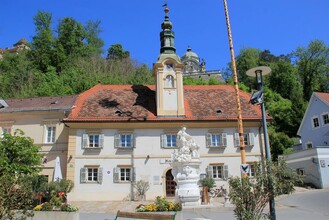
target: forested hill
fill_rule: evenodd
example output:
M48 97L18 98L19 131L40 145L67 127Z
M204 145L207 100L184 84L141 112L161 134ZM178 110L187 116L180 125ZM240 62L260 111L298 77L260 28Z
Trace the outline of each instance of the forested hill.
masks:
M101 32L100 21L89 21L84 25L72 18L66 17L59 21L55 30L51 29L53 21L50 13L39 11L33 19L35 27L35 33L28 45L29 49L13 53L5 52L0 60L0 98L14 98L78 94L90 88L99 82L106 84L154 84L154 79L151 71L146 64L140 64L131 58L129 51L124 50L121 44L111 45L107 50L103 51L104 41L98 36ZM255 88L255 79L249 77L245 74L248 69L258 66L270 66L273 72L265 78L265 101L267 111L274 119L269 130L273 155L275 157L289 149L293 142L290 137L296 136L297 131L301 121L308 101L313 91L324 92L329 92L329 46L318 40L313 40L306 46L297 48L289 54L276 56L269 51L252 48L244 48L236 57L236 61L239 78L240 88L252 93ZM211 79L207 82L203 80L195 80L186 78L184 84L217 84L216 80ZM222 72L226 79L231 82L230 62Z

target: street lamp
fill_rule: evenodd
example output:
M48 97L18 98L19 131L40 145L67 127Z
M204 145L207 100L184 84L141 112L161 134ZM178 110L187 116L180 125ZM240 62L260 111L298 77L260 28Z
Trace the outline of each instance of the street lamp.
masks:
M266 120L266 115L264 102L263 95L263 81L262 79L263 75L268 75L271 71L270 67L264 66L260 66L248 70L246 73L247 75L252 77L256 77L256 79L258 87L258 91L252 94L252 96L250 100L250 103L254 105L260 105L261 107L262 117L263 129L265 146L265 150L267 162L271 162L271 154L270 152L268 136ZM271 172L271 168L272 167L268 166L268 171L267 169L268 175L270 194L270 199L269 203L270 209L271 220L275 220L276 218L275 207L275 203L274 199L272 181L270 176Z

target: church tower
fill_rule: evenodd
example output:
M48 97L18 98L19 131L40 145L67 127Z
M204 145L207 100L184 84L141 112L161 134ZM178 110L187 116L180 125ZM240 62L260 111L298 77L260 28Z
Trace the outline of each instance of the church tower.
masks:
M162 30L160 34L160 39L161 43L160 54L157 61L153 66L153 73L155 77L156 81L156 94L157 116L160 117L184 117L185 115L184 103L183 84L183 73L182 73L184 66L181 62L179 57L176 53L176 50L174 44L174 33L172 30L172 23L170 22L168 14L169 10L166 5L164 9L165 15L165 19L161 26Z

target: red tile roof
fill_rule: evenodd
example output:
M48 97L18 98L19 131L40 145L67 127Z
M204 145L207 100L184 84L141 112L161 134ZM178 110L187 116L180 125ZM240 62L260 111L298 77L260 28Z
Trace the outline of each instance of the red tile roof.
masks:
M325 93L315 92L318 97L319 97L325 102L329 105L329 93Z
M236 120L237 116L235 92L234 87L229 85L184 86L184 101L186 117L156 117L155 85L145 86L119 85L103 85L99 84L79 95L76 102L76 106L65 121L93 121L97 122L108 121L137 121L141 120L152 121L188 121L211 120ZM254 106L248 103L251 95L240 90L240 96L242 111L242 116L244 120L261 120L260 106Z
M73 96L64 96L42 97L31 98L17 99L6 99L4 100L8 106L5 107L0 109L0 113L15 112L36 111L41 111L62 110L69 110L74 106L77 96L75 95L71 95Z

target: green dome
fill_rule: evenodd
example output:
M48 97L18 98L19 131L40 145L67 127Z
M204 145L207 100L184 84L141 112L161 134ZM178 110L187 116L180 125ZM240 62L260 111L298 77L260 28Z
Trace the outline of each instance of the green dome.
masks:
M190 47L188 47L187 52L183 55L181 59L182 61L182 62L190 60L192 60L198 63L199 63L200 59L196 53L192 51Z

